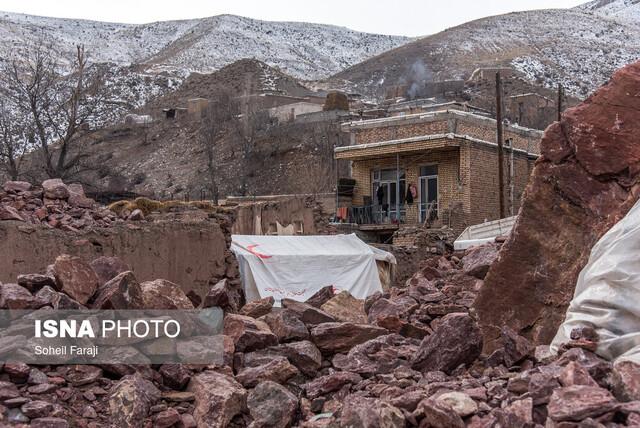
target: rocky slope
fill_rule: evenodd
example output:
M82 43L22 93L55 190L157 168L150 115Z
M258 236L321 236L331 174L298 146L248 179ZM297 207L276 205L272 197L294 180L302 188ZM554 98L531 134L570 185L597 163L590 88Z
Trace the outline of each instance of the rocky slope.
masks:
M637 24L640 20L640 2L637 0L594 0L576 8L613 19Z
M640 27L631 13L628 20L618 21L601 15L602 7L594 10L581 9L526 11L479 19L412 42L365 61L337 74L336 81L349 81L360 91L380 95L384 86L406 84L431 78L438 79L468 78L476 67L511 66L525 77L539 85L554 87L561 82L570 94L584 97L608 79L614 70L640 58ZM619 14L637 7L636 2L616 3L620 5Z

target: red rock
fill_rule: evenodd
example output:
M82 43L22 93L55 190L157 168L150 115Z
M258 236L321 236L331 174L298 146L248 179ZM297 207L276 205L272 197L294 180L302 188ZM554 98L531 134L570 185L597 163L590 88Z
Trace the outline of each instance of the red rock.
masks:
M177 423L181 420L180 414L174 408L170 408L154 415L152 419L153 419L154 428L167 428Z
M113 386L111 395L109 399L110 417L110 421L117 426L139 426L148 415L152 405L156 403L160 397L160 391L149 381L143 378L139 374L124 376L117 384Z
M408 367L413 356L417 349L416 343L397 334L391 334L378 337L353 347L347 354L339 354L334 357L332 362L335 368L360 374L364 376L370 376L376 374L385 374L390 372L399 367L403 366Z
M616 72L610 81L580 105L564 112L562 120L548 128L541 142L542 156L536 164L523 199L518 220L508 241L503 245L499 258L489 271L474 305L485 339L486 353L497 347L502 326L507 325L530 339L536 344L549 344L563 320L569 303L572 298L579 273L587 262L591 249L600 237L625 215L636 201L639 194L636 183L640 172L640 147L637 143L640 122L636 119L640 108L640 99L636 95L640 79L640 63L633 63Z
M17 281L19 285L27 289L31 292L34 292L45 286L56 287L55 279L52 275L44 274L23 274L17 276Z
M141 309L145 308L145 303L142 288L134 276L132 272L128 271L118 275L104 284L97 290L93 305L94 309L119 309L128 310Z
M576 385L598 386L597 382L590 376L587 370L578 363L572 361L564 368L559 377L559 381L564 387Z
M465 425L461 417L449 406L447 404L438 402L432 399L427 399L420 402L414 412L414 416L423 416L429 427L438 428L464 428Z
M396 317L400 319L404 318L405 319L418 307L418 303L411 297L402 298L391 300L383 298L378 299L375 303L372 304L368 312L368 319L370 323L380 324L385 319L391 317Z
M434 371L442 371L448 374L462 364L470 364L479 356L482 348L482 339L479 328L475 322L468 314L460 313L452 313L443 317L432 335L424 338L412 362L412 367L423 372Z
M618 404L614 397L606 390L601 388L581 385L568 386L554 390L549 403L547 407L549 416L552 420L557 422L564 421L580 421L587 418L600 416L617 408Z
M480 279L484 279L492 263L496 260L498 252L498 247L494 244L485 244L468 249L465 253L465 256L462 258L463 270L466 274Z
M348 291L342 291L334 296L322 305L320 309L333 317L336 321L358 323L367 323L367 316L364 310L364 300L357 299L351 295Z
M8 205L0 205L0 221L7 220L12 220L24 222L24 219L16 209Z
M238 352L246 352L254 350L261 349L278 344L277 336L273 333L265 322L247 316L232 314L226 314L224 321L224 334L232 338L235 343L235 350Z
M319 308L334 296L334 287L330 285L331 286L326 286L322 288L312 295L305 303L313 306Z
M511 367L520 362L524 359L533 356L535 348L531 342L508 327L504 327L502 330L502 334L504 351L504 361L507 367Z
M365 342L376 337L384 335L388 333L386 329L366 324L340 323L331 322L320 324L311 330L311 339L323 353L328 353L345 352L357 345Z
M234 312L239 311L240 301L240 297L236 289L234 289L226 278L216 283L213 287L211 287L204 299L203 306L205 308L217 306L225 310L230 310Z
M90 265L98 277L99 281L99 285L102 285L124 272L133 270L123 261L116 257L101 256L91 262Z
M194 309L193 305L179 285L163 279L159 279L152 281L147 281L140 284L145 309Z
M248 395L247 400L247 406L253 419L252 426L259 427L285 428L291 426L298 408L298 401L297 397L285 388L277 383L269 381L259 383Z
M304 389L308 398L312 399L340 389L346 385L359 383L363 379L360 375L344 371L340 371L319 377L304 385Z
M217 428L222 428L227 427L233 418L246 410L247 391L231 377L215 372L209 371L205 371L193 377L187 389L195 394L195 408L193 414L198 426Z
M241 308L239 313L242 315L249 316L254 318L258 318L269 313L273 307L274 302L274 298L270 295L269 297L250 302L246 304Z
M236 380L241 383L244 387L249 388L255 387L259 383L265 381L270 381L278 383L283 383L292 377L299 373L296 367L290 364L286 358L281 357L279 358L274 358L270 361L260 366L244 368L236 375Z
M43 181L42 185L44 192L44 197L50 199L61 199L65 200L69 198L70 192L66 185L59 179L50 179Z
M0 308L11 309L30 309L34 304L34 298L27 289L17 284L0 284Z
M296 313L288 309L284 309L270 313L263 318L263 319L269 326L273 333L277 336L279 341L283 342L295 340L305 340L309 338L309 332L305 324L301 321Z
M67 255L62 255L57 257L53 266L53 271L59 290L68 295L73 299L84 305L92 297L98 286L98 279L95 273L88 264L78 257Z
M38 418L45 417L49 416L53 409L53 405L48 402L40 400L35 400L24 404L21 406L21 410L24 415L30 418Z
M286 343L270 348L269 349L274 351L279 354L284 356L305 375L313 377L321 367L322 361L321 351L311 342L307 340L303 341Z
M301 320L306 324L318 324L328 322L334 322L335 318L320 309L308 304L289 299L282 299L282 306L296 313Z
M54 417L45 417L41 418L37 418L30 421L30 428L69 428L69 423L65 419Z
M339 426L350 427L368 427L403 428L406 426L405 418L401 410L384 401L355 395L350 395L345 400L338 423Z
M620 401L629 401L640 400L640 365L637 364L631 361L626 361L622 360L614 364L612 379L613 392Z
M159 368L159 373L161 374L163 379L163 383L173 389L180 390L184 389L187 385L193 373L182 364L164 364Z
M32 187L30 183L22 181L6 181L3 186L3 190L8 193L21 193L30 191Z

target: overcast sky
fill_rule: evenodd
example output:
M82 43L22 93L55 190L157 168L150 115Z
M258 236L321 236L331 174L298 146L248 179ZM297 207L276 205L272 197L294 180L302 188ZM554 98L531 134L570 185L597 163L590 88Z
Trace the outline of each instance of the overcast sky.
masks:
M312 22L345 26L356 30L376 33L413 36L431 34L471 20L487 16L523 10L573 7L586 0L385 0L319 0L314 2L302 0L93 0L0 0L0 10L55 17L76 18L115 22L138 23L203 17L221 14L233 14L271 21L295 21Z

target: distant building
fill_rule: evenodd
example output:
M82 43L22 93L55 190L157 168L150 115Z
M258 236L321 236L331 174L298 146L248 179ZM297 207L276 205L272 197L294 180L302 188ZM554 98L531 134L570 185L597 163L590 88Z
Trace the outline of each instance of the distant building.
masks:
M350 162L351 177L355 180L351 205L337 211L344 222L359 223L360 230L378 230L383 232L417 224L447 225L460 232L468 225L499 218L498 165L495 119L459 110L443 110L432 112L344 123L341 130L350 134L350 146L335 148L335 159ZM543 132L505 124L504 130L505 146L505 199L508 211L515 213L520 205L520 200L535 160L540 152L538 144Z

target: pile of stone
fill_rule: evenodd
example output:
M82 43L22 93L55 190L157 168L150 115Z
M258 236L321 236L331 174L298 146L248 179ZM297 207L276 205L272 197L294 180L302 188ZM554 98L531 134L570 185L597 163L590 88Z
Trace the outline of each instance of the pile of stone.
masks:
M405 286L378 293L363 301L327 286L305 303L284 299L281 308L275 308L272 297L243 304L241 295L228 279L214 284L205 296L186 295L178 285L162 280L138 283L129 268L117 258L102 257L88 264L78 258L62 255L42 274L21 275L15 284L0 285L0 308L51 308L185 308L218 306L224 309L224 363L210 366L169 364L154 366L106 365L96 366L28 366L24 364L5 364L0 373L0 414L4 421L43 427L85 426L210 427L407 427L598 427L633 426L640 423L640 368L630 363L611 364L592 353L597 339L589 329L575 332L574 341L554 357L545 346L536 347L509 328L503 328L501 346L489 355L482 355L483 339L469 307L498 251L496 243L471 249L464 253L428 258Z
M97 227L108 227L121 220L112 212L106 208L101 206L85 195L82 185L78 184L65 185L60 179L51 179L43 182L41 187L34 187L30 183L21 181L6 181L0 190L0 221L11 220L35 224L41 224L51 228L56 228L68 231L75 231Z

